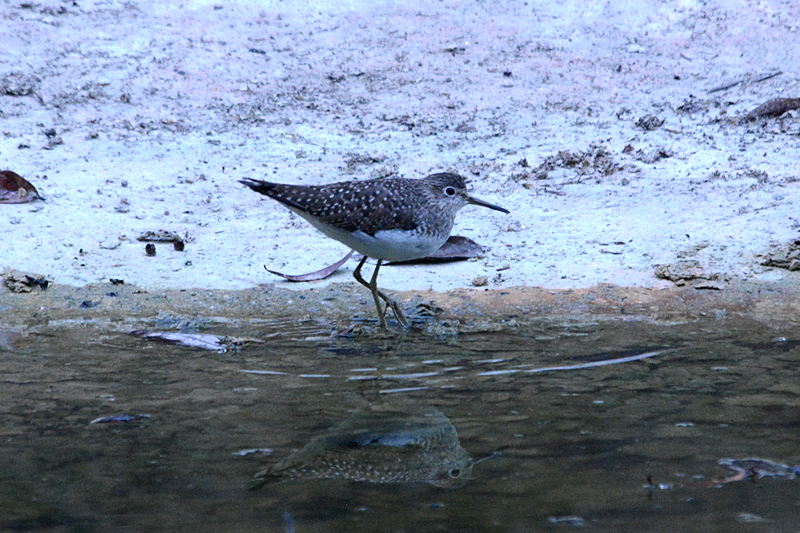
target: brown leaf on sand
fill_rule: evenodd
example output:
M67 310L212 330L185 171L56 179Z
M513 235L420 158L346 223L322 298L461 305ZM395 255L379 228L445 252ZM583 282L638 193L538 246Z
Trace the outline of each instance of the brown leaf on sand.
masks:
M451 236L437 251L427 257L415 260L392 262L387 264L421 264L447 262L470 259L479 255L484 251L483 246L468 238L460 236ZM286 274L265 268L269 272L292 282L303 282L321 280L327 278L337 270L355 253L351 250L345 257L335 263L317 271L304 274L294 275Z
M770 100L759 106L745 116L745 120L754 120L762 117L779 116L788 111L800 109L800 98L776 98Z
M345 257L335 263L317 271L299 275L293 275L285 274L265 268L269 272L292 282L300 282L320 280L327 278L337 270L353 255L354 251L351 250Z
M447 262L464 260L476 257L484 252L484 247L469 238L461 236L450 236L446 242L435 252L424 258L408 261L392 262L388 264L423 264Z
M9 170L0 171L0 204L14 204L31 202L37 200L44 200L33 185L23 178L14 172Z

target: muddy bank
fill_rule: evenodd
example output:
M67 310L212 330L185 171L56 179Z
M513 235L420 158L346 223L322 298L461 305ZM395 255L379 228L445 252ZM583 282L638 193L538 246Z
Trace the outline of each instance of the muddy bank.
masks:
M304 324L322 334L352 331L374 333L377 325L374 304L367 290L347 284L331 284L322 288L299 291L268 285L240 291L210 290L146 290L127 284L102 283L79 287L55 285L25 293L15 293L0 288L0 326L6 329L36 330L53 326L92 324L127 330L143 327L198 331L212 329L223 335L226 325L261 324L267 333ZM412 322L412 330L434 333L446 330L452 333L493 330L512 330L518 326L531 323L638 321L664 325L702 320L755 320L771 327L795 326L800 320L800 294L795 283L755 284L731 281L724 290L699 290L690 286L652 289L603 284L584 289L555 291L538 288L480 289L461 289L439 294L433 291L393 293ZM393 320L390 312L390 334L402 335L402 330Z

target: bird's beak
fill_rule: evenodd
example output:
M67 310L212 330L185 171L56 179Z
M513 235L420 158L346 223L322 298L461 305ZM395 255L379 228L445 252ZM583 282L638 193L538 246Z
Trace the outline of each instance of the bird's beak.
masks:
M467 196L467 200L469 204L481 206L508 214L511 213L506 209L501 207L484 201L471 196Z

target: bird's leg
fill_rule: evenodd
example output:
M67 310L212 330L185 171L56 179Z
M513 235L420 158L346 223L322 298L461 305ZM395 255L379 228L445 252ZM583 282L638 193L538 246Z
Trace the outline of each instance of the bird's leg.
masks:
M375 302L380 322L381 328L387 328L384 315L385 315L385 311L380 304L378 297L377 291L373 290L372 285L365 280L361 275L361 270L367 259L367 256L363 256L353 274L355 279L361 284L366 287L369 288L373 295ZM375 281L374 275L372 280Z
M386 328L385 315L386 309L381 306L379 298L383 299L387 303L387 308L391 307L401 325L407 328L408 324L399 307L394 301L377 288L377 277L382 260L378 260L377 264L370 282L366 282L360 272L367 259L366 256L362 258L353 274L356 280L361 284L370 289L372 293L377 309L381 327Z
M387 303L387 308L390 307L393 311L398 321L404 328L408 328L408 323L405 318L398 305L394 300L388 297L377 288L377 280L379 269L382 263L382 260L378 260L372 277L370 283L370 288L375 296L375 300L377 304L377 296L379 296ZM383 313L385 315L386 308ZM384 322L384 328L385 326L385 320Z
M380 327L386 329L387 325L385 319L386 310L395 304L389 300L378 290L376 280L377 280L377 276L382 260L378 259L373 275L368 286L372 293L378 312L380 323ZM387 303L386 307L382 308L379 298L379 295Z
M363 278L360 273L361 269L365 263L367 258L366 256L362 256L362 258L359 263L357 267L353 273L355 279L361 284L366 287L369 287L369 285Z

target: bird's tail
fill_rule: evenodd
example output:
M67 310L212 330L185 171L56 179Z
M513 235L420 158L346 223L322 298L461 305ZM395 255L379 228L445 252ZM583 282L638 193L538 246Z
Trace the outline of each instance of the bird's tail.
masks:
M271 196L272 191L275 189L277 184L268 182L261 180L257 180L246 178L238 181L247 186L256 192L267 196Z

